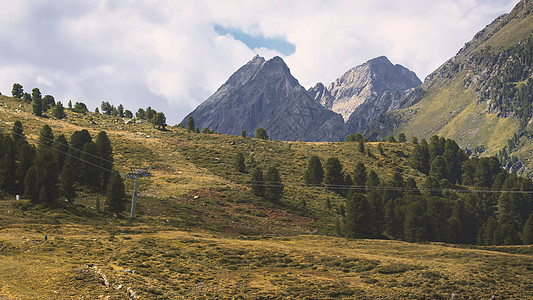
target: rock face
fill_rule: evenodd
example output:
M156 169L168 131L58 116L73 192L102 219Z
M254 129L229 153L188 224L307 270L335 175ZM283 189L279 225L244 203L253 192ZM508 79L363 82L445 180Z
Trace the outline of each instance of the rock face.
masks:
M289 69L280 57L275 57L267 61L263 57L256 56L232 75L218 90L184 119L182 123L185 125L189 116L193 117L197 126L201 129L206 127L217 132L234 135L239 135L243 129L252 137L255 133L256 129L261 127L266 129L270 138L279 140L326 141L336 141L341 139L344 122L340 115L325 108L318 102L309 96L307 92L290 73Z
M308 90L308 94L326 108L342 115L346 123L345 130L349 133L361 132L369 124L380 115L401 106L411 90L422 83L415 73L400 65L393 65L386 57L382 56L373 59L361 65L351 69L326 88L321 82Z

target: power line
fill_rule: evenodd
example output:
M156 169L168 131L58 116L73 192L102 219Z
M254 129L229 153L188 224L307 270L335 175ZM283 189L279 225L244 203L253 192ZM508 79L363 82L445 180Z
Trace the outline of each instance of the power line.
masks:
M533 191L493 190L481 190L459 189L411 188L395 186L366 186L342 185L330 185L310 184L298 182L293 182L285 183L261 181L260 183L256 183L255 186L272 187L294 187L325 188L333 190L358 190L365 191L369 190L384 191L418 192L434 192L438 193L445 192L468 193L497 193L520 194L533 194ZM32 139L36 143L54 151L56 151L83 162L107 171L121 176L122 174L82 159L67 152L64 152L40 142L38 140ZM109 162L114 163L114 162L85 151L77 149L65 144L59 143L49 138L43 137L45 139L49 141L69 148L91 156L98 159ZM252 185L252 182L248 181L234 181L233 184L243 184ZM25 135L12 131L13 134L27 138ZM219 185L230 186L226 183L210 183ZM18 126L12 126L23 130L23 128Z

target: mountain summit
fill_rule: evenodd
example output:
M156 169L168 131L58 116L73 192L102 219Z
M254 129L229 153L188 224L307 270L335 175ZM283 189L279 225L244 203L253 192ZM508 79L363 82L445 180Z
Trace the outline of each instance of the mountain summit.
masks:
M336 141L343 140L347 134L358 132L380 115L402 106L406 94L421 83L417 76L411 71L399 65L394 65L384 56L373 59L350 70L327 87L320 83L306 91L291 74L285 62L278 56L267 61L259 56L255 56L252 60L239 69L212 95L183 120L183 125L191 115L200 128L207 128L224 134L239 135L243 129L252 134L260 127L265 128L272 139L312 141Z
M243 129L250 134L254 133L257 128L266 128L271 139L285 140L326 141L338 140L339 128L343 127L343 121L341 116L325 108L309 96L306 91L291 74L289 69L283 60L278 56L266 61L263 57L255 56L252 60L239 69L211 96L186 117L183 122L185 124L188 117L192 116L199 128L207 128L224 134L239 135Z
M400 107L404 102L408 94L416 87L422 83L415 73L400 65L394 65L384 56L379 56L351 69L332 83L327 88L320 82L308 91L309 95L318 101L325 107L342 115L345 122L345 134L353 133L362 131L365 127L382 114Z

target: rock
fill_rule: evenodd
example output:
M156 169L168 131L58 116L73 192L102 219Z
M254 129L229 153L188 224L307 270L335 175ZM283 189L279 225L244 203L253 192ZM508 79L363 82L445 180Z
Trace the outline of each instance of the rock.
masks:
M240 135L243 129L252 134L259 128L265 128L270 139L277 140L295 141L299 139L303 141L335 141L340 139L339 128L343 127L343 121L340 115L327 109L308 95L306 91L291 74L289 69L280 57L275 57L267 61L263 57L255 56L252 60L235 72L218 90L181 121L184 125L191 115L199 128L208 128L217 132L234 135Z

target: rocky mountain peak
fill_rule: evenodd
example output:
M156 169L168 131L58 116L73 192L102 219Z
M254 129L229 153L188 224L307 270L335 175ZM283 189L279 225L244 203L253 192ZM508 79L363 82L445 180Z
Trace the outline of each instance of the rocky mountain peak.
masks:
M343 119L347 122L359 106L366 102L371 102L379 98L386 93L399 93L417 86L421 83L416 74L400 65L393 65L386 56L381 56L370 60L363 64L352 68L325 88L321 83L308 90L309 95L318 101L325 107L342 115Z
M255 56L252 60L239 69L212 95L183 120L184 125L188 117L192 116L199 128L208 128L217 132L235 135L239 135L243 129L251 135L260 127L265 128L272 139L287 140L322 141L338 140L339 130L335 130L343 125L342 118L337 114L326 109L308 95L306 91L291 74L289 69L281 57L275 57L267 61L263 57Z

